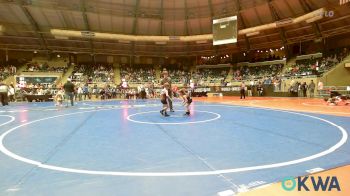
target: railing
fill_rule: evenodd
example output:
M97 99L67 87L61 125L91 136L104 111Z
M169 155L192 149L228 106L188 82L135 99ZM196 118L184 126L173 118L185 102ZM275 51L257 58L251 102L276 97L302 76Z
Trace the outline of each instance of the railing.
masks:
M350 83L349 86L323 86L325 87L321 90L319 90L319 96L324 97L329 97L333 94L338 94L338 93L342 95L350 95Z

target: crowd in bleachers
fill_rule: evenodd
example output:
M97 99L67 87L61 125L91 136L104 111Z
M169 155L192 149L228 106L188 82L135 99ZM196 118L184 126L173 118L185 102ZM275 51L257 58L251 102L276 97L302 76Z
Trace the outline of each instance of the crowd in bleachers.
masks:
M204 84L211 83L222 83L227 78L230 68L216 68L214 69L198 69L195 71L191 73L191 79L194 79L198 84L203 86Z
M6 79L6 78L15 74L16 74L17 70L17 67L13 65L9 65L5 66L6 65L0 65L0 81L2 81Z
M113 66L109 64L87 65L89 64L78 64L80 65L75 65L71 76L70 77L73 81L77 82L92 83L100 83L102 82L107 83L114 82L114 73Z
M47 63L43 63L31 62L32 63L28 63L26 68L25 72L52 72L65 73L67 71L68 65L64 66L56 66L50 65L46 62Z
M257 65L258 64L267 64L272 62L262 63L258 63L254 66L223 66L220 68L200 68L195 71L189 71L180 66L169 66L166 69L174 85L195 83L198 86L207 86L210 84L221 84L225 86L231 81L227 81L230 72L232 75L232 81L247 81L248 86L269 85L274 85L276 91L281 90L282 79L285 77L317 75L318 76L330 70L350 54L349 50L345 48L338 51L333 51L320 57L313 57L321 54L309 55L304 59L297 60L295 65L291 66L286 73L282 73L285 64ZM95 65L85 64L74 65L74 69L70 77L76 86L76 99L80 100L84 99L88 99L92 97L104 99L117 98L125 98L129 99L139 97L144 90L149 97L157 97L156 89L162 88L156 79L156 66L148 65L120 65L120 78L123 82L139 85L138 89L127 86L125 87L121 84L114 84L114 70L112 64L99 64ZM23 86L15 86L21 90L17 92L19 96L24 95L54 95L61 85L55 85L56 81L51 84L45 84L41 81L40 84L30 84ZM51 72L66 73L68 66L51 66L47 63L35 63L24 64L27 72ZM0 65L0 82L10 76L16 74L17 70L16 66L10 65ZM291 85L290 92L303 92L302 97L306 95L305 91L309 88L308 85L296 83ZM202 64L211 64L226 63L226 59L212 58L203 60ZM252 59L251 62L267 60L266 61L281 59L279 56L270 56L265 59ZM314 84L310 84L312 91L314 91ZM164 72L163 68L159 66L159 71Z
M212 65L223 64L227 64L231 63L231 58L228 57L230 56L225 56L221 57L217 56L212 56L214 57L203 57L198 60L198 64L201 65Z
M183 70L185 69L171 68L166 68L166 69L168 72L169 76L172 80L173 83L182 83L180 84L188 83L191 75L190 72ZM165 68L159 72L161 72L160 76L161 75Z
M237 81L244 80L257 80L268 79L266 80L273 78L277 76L281 73L282 70L284 65L282 64L273 64L275 65L271 65L251 66L243 66L235 68L233 68L233 80Z
M121 77L121 78L125 79L126 77L129 83L142 83L154 81L156 78L155 70L153 67L147 66L140 66L142 65L131 67L126 65L122 65L120 69Z
M272 61L277 60L283 60L283 57L276 55L272 54L274 55L271 54L265 57L253 57L249 62L253 63L256 62Z
M286 73L286 76L303 76L316 75L320 75L330 70L350 54L348 49L346 48L345 48L341 51L335 51L330 53L324 57L314 58L313 57L306 59L298 60L297 59L296 64L292 65Z

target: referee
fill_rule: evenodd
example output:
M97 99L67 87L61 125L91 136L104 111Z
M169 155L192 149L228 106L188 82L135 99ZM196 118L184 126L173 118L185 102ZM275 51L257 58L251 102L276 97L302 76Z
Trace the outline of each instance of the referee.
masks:
M172 99L173 96L171 84L171 78L169 76L168 71L167 73L166 69L164 69L162 75L163 73L163 78L161 80L161 84L163 87L165 83L168 83L169 85L168 94L169 96L167 102L168 100L169 107L171 112L174 112L173 108L173 104L171 99Z

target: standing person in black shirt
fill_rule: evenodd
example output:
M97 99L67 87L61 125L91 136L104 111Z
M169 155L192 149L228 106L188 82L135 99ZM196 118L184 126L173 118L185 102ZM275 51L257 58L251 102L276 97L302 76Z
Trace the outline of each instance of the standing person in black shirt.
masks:
M75 85L72 83L70 77L68 80L67 78L67 82L66 82L63 87L65 92L65 97L70 99L71 106L74 106L74 99ZM68 107L68 103L67 101L67 106L65 107Z
M263 94L263 87L261 82L259 82L257 88L258 96L262 96Z
M242 99L242 96L245 100L245 91L246 85L245 87L245 82L242 82L240 88L240 99Z
M303 97L307 97L307 87L308 89L306 82L303 82L303 84L301 84L301 88L303 95Z
M163 87L165 83L168 83L169 84L168 93L169 96L167 97L167 101L169 105L170 111L173 112L174 112L173 107L172 100L173 94L171 84L171 78L167 75L169 75L167 71L165 70L163 70L163 78L161 80L161 84Z

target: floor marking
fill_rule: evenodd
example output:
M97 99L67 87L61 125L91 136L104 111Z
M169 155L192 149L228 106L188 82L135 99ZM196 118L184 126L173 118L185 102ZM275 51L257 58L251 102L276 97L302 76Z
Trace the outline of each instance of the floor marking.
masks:
M294 110L292 111L301 112L315 113L326 114L345 114L349 115L350 113L346 112L339 112L323 111L319 111L311 110L313 111L305 110L301 110L297 109L299 110ZM268 109L285 110L292 110L290 109L283 109L275 107L269 106L270 107L264 106L263 106L256 104L257 102L262 101L264 100L254 100L256 101L252 101L248 102L250 106L261 108Z
M132 119L131 117L142 114L153 113L159 113L159 111L155 111L141 112L129 115L127 118L127 120L128 120L135 123L145 124L149 124L156 125L154 124L163 125L177 125L192 124L203 123L213 121L218 119L221 118L221 115L213 112L204 111L196 110L196 112L201 113L206 113L213 114L217 117L205 120L198 121L182 122L154 122L140 121ZM171 115L168 117L166 118L171 118ZM159 115L161 118L160 114Z
M232 190L225 190L227 191L222 191L217 193L218 196L234 196L235 194L236 193Z
M12 119L4 123L0 124L0 127L10 123L14 121L15 119L15 117L8 115L0 115L1 118L2 116L11 118Z
M289 161L275 163L269 164L245 167L229 169L214 170L210 171L168 172L125 172L113 171L91 170L69 168L50 165L26 158L18 155L8 150L4 145L4 138L9 134L19 128L31 124L39 122L46 120L67 116L92 112L112 110L114 109L103 109L71 113L58 115L39 119L22 124L12 128L3 133L0 137L0 151L6 155L14 159L30 164L34 165L40 168L47 169L64 172L73 173L95 175L122 176L149 177L154 177L197 176L218 175L222 174L242 172L276 168L297 164L305 162L316 159L329 154L340 148L341 146L345 144L348 138L347 131L342 127L332 122L325 119L310 115L306 114L283 110L270 109L257 107L245 106L216 105L197 105L197 107L202 106L208 107L212 107L243 108L252 108L260 110L267 110L281 112L303 116L315 119L324 122L333 126L337 128L342 134L342 138L333 146L323 151L313 155L298 159Z
M21 190L18 188L10 188L5 191L7 192L15 192Z
M55 108L51 108L53 109L46 109L42 111L57 111L59 109Z
M260 186L255 187L251 189L250 190L250 191L260 189L271 186L272 185L274 184L272 183L267 183L269 184L264 184Z
M307 103L309 102L304 102L301 104L306 106L321 107L331 107L328 105L321 104L315 103L317 104L310 104L313 102Z
M323 171L325 170L322 168L314 168L312 169L307 170L305 171L311 174Z

